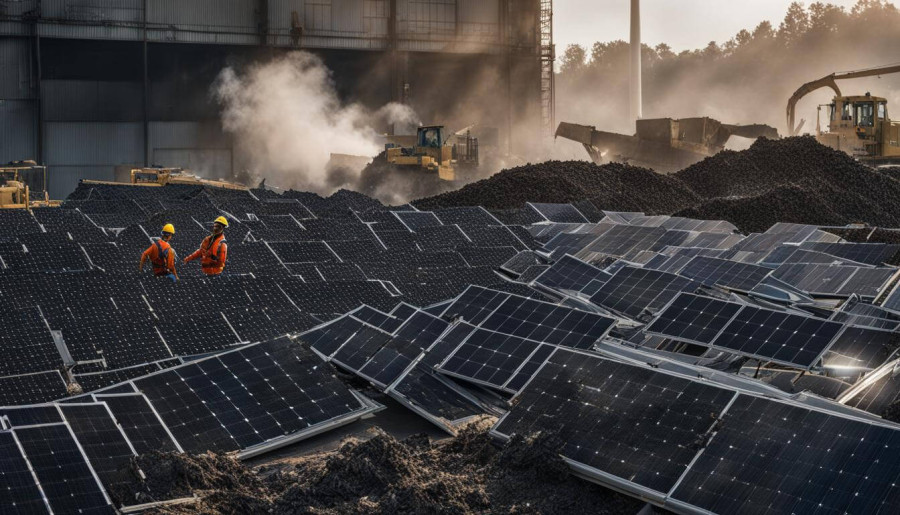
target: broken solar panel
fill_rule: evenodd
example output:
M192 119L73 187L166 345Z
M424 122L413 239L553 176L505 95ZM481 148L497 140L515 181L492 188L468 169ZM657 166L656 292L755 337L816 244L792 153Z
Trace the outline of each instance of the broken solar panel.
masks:
M563 204L533 203L529 202L527 205L549 221L557 223L589 223L588 219L571 204Z
M663 307L680 292L696 290L698 284L690 279L662 272L625 266L616 271L614 275L591 296L591 302L608 310L622 314L632 319L637 319L648 312L655 312Z
M329 357L329 360L337 363L347 369L354 372L358 371L367 363L369 359L390 341L392 337L390 334L373 327L367 325L363 325L348 339L344 343L338 350Z
M535 280L539 278L549 267L549 265L535 265L529 267L519 275L516 279L516 281L525 284L531 284Z
M501 265L501 268L515 274L521 274L530 266L547 264L546 260L536 253L532 251L521 251Z
M710 257L696 256L678 271L679 275L690 278L709 286L715 285L734 290L746 292L751 290L765 278L771 272L770 268Z
M900 430L763 398L740 395L722 416L715 433L671 494L672 499L703 510L735 514L769 512L798 513L895 513L900 511L900 495L897 491L900 480L900 460L884 458L900 453Z
M611 275L576 258L569 256L564 256L536 279L537 283L547 287L568 290L580 291L586 285L592 281L607 282Z
M481 206L471 207L463 206L461 207L455 207L445 208L434 211L435 216L445 225L458 225L462 227L475 226L503 225L494 217L486 210Z
M57 424L16 429L13 431L53 512L58 513L85 513L98 514L115 512L77 443L65 424Z
M506 437L546 432L558 435L563 445L561 453L564 457L601 472L658 492L667 492L674 486L695 455L704 435L714 427L717 417L735 395L732 391L646 368L610 361L596 356L558 347L513 401L511 410L494 427L493 432Z
M442 317L449 319L461 319L472 324L477 325L481 323L486 318L510 296L503 292L472 286L470 286L442 312Z
M225 451L245 449L300 433L318 425L368 413L372 410L323 367L321 360L303 346L286 338L280 338L197 361L133 381L139 391L145 395L185 452Z

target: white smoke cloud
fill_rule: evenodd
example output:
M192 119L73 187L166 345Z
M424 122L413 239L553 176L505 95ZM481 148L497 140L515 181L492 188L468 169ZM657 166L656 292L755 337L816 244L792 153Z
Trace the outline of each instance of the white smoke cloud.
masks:
M221 107L221 119L224 130L232 134L238 151L252 170L273 184L286 188L299 188L329 195L335 187L329 180L326 166L332 153L375 157L382 149L372 124L379 120L400 124L418 124L418 118L409 107L398 104L388 104L373 114L358 104L343 104L337 96L330 71L318 56L298 50L269 62L253 65L242 74L229 67L223 70L213 85L212 92Z

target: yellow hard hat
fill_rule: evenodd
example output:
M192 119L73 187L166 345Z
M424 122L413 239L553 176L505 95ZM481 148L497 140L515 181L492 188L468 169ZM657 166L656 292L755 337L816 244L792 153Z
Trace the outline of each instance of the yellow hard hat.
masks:
M170 223L169 224L165 224L161 231L164 233L175 234L175 230L174 226Z
M229 225L227 220L224 216L220 216L214 220L214 223L218 223L224 226L224 227L228 227Z

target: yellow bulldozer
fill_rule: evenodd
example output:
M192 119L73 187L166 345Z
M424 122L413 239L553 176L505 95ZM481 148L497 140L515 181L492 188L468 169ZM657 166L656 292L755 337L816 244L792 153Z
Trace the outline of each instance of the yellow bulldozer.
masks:
M582 143L592 161L598 164L609 162L621 162L653 169L661 173L675 172L723 150L728 140L733 136L755 139L762 136L772 139L779 137L776 129L766 125L729 125L707 117L675 119L668 118L637 120L635 135L598 131L595 127L563 122L559 124L555 136Z
M834 73L803 85L789 99L787 107L787 121L791 136L799 134L804 124L803 119L795 127L795 116L796 104L807 94L823 87L829 87L836 93L831 103L818 106L816 130L816 139L822 144L849 154L866 164L873 166L900 164L900 122L893 122L888 115L887 99L869 94L849 96L844 96L836 81L874 76L879 76L900 72L900 65L886 66L848 72ZM821 112L823 107L828 108L828 131L822 131Z
M0 209L30 209L36 207L56 207L60 206L60 201L50 200L46 190L47 178L47 172L46 167L38 165L32 161L11 162L6 165L0 165Z
M110 181L82 180L82 184L130 185L137 186L158 187L176 184L199 185L238 190L250 190L247 186L228 181L205 179L190 173L181 168L169 167L146 167L132 169L130 175L131 179L129 183Z
M447 137L443 126L421 126L417 130L414 146L404 147L389 142L386 146L386 158L389 163L398 167L418 168L437 175L440 180L447 181L455 181L460 179L458 171L462 168L478 167L478 140L468 135L453 134L457 141L451 144L451 138Z

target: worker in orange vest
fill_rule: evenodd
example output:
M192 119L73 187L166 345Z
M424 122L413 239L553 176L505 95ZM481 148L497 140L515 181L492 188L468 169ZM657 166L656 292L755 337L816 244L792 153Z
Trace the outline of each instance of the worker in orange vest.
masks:
M166 277L172 280L173 282L178 280L177 273L175 267L175 252L169 242L174 235L175 231L173 224L165 224L161 233L161 238L153 242L142 254L139 265L139 272L143 271L146 262L149 260L152 264L154 275L158 277Z
M187 263L197 258L201 258L201 266L204 273L209 276L215 276L221 274L224 269L227 257L227 246L224 234L224 229L228 227L228 221L224 216L220 216L213 222L212 234L204 238L199 249L185 258L183 263Z

